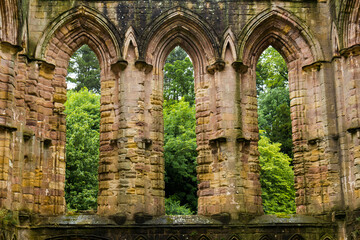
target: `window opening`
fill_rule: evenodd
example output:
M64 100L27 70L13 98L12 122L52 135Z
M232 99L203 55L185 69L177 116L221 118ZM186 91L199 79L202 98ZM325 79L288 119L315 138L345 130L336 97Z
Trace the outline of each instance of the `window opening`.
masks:
M67 100L65 104L66 124L66 166L65 197L68 210L97 210L98 178L99 147L100 111L100 70L99 63L95 54L86 44L74 53L70 60L68 70L68 75L66 79L68 85Z
M190 215L197 213L197 186L196 163L197 151L195 126L196 128L195 107L194 78L193 64L187 54L181 47L176 47L167 57L164 68L164 102L163 106L164 124L164 148L165 170L165 209L167 215Z
M292 133L290 113L290 103L287 65L282 57L274 48L270 46L263 53L260 57L256 67L256 81L258 100L258 120L260 137L259 144L259 150L260 154L259 159L261 168L260 179L262 190L262 198L264 211L266 214L289 213L295 213L295 202L294 173L292 165L293 154L292 151Z

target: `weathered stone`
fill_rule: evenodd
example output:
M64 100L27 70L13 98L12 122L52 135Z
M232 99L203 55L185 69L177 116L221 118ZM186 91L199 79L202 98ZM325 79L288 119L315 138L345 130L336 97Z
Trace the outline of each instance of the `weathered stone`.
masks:
M98 215L120 216L116 224L125 220L143 222L145 216L164 215L164 179L162 97L162 70L167 53L178 44L185 49L194 63L195 77L198 158L199 200L198 214L210 216L227 212L233 222L262 214L257 143L258 139L256 85L256 62L262 51L271 45L281 53L288 65L294 150L294 164L297 213L317 216L338 222L336 226L344 226L338 237L334 231L328 236L304 227L293 233L272 218L280 232L264 230L234 230L234 236L214 233L214 239L236 239L240 238L272 239L275 235L283 239L301 239L300 233L305 229L305 239L328 239L355 238L357 214L360 208L360 67L360 49L360 0L328 1L251 1L120 1L59 1L25 1L5 0L0 7L0 207L13 211L24 210L37 214L54 215L65 213L64 187L65 175L65 132L66 70L70 56L83 44L88 44L99 56L101 68L101 112ZM26 228L22 228L17 239L27 239ZM148 236L159 230L136 229ZM200 233L192 235L185 231L191 238L206 239ZM172 239L164 226L162 239ZM132 233L123 238L137 238L142 234ZM28 138L25 133L30 130L33 134ZM7 234L4 239L15 239ZM142 214L134 218L136 211Z

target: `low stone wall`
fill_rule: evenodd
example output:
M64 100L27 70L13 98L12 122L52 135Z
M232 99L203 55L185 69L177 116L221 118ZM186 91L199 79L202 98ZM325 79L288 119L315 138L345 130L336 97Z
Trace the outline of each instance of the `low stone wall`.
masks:
M302 240L328 240L339 239L336 231L337 224L326 222L322 220L307 216L296 215L282 216L265 215L253 219L245 223L235 222L223 223L214 219L201 216L164 216L146 221L143 223L136 223L132 221L125 222L121 225L117 224L113 219L103 218L96 215L76 215L72 216L65 216L41 218L32 218L30 221L30 227L25 225L17 228L17 239L33 239L42 240L69 239L73 240L86 239L129 240L174 240L178 239L201 240Z

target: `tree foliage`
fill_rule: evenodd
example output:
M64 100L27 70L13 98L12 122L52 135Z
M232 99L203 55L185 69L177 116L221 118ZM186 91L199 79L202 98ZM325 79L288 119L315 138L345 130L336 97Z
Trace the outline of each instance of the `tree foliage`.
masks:
M166 215L191 215L195 213L186 205L188 204L182 205L181 205L180 201L176 198L177 197L173 195L165 199L165 207Z
M293 156L292 149L292 132L290 112L290 102L288 86L288 73L286 64L282 56L272 47L268 47L260 57L256 69L257 80L258 102L259 128L265 131L264 135L268 137L273 142L277 142L281 143L281 151L287 154L291 157Z
M260 164L261 168L260 179L262 190L262 196L264 212L268 214L283 213L289 213L287 214L295 213L295 204L294 173L290 165L291 161L290 157L280 151L280 143L273 143L265 136L261 136L258 145L260 156Z
M196 124L195 113L195 105L189 106L191 105L182 98L180 101L170 102L165 101L164 106L164 141L165 175L165 187L166 197L172 196L174 199L179 200L182 205L187 204L192 211L196 211L197 205L197 195L196 160L197 153L196 150L196 137L195 128Z
M88 45L84 45L76 51L70 59L68 69L68 75L65 81L75 84L74 90L78 91L85 87L94 92L95 93L100 93L100 68L99 63L95 54Z
M288 71L286 63L282 56L271 46L265 50L260 57L257 64L256 69L256 82L257 90L258 94L264 92L268 89L278 88L279 87L284 88L288 86Z
M273 88L264 93L261 93L258 99L259 107L258 112L259 118L259 128L265 131L265 135L270 138L271 142L277 142L281 143L281 151L291 157L293 156L292 149L292 129L290 113L290 105L289 92L287 88L281 87Z
M66 166L66 173L65 196L68 208L80 210L96 209L97 205L98 181L97 175L98 171L99 151L99 135L100 113L100 96L91 92L84 88L78 92L69 90L67 96L68 100L65 104L65 110L67 126L66 133L66 157L67 161Z
M190 59L182 48L176 47L169 55L167 59L166 63L164 67L164 99L170 101L176 101L183 97L188 103L189 101L192 105L195 101L193 69L193 65Z

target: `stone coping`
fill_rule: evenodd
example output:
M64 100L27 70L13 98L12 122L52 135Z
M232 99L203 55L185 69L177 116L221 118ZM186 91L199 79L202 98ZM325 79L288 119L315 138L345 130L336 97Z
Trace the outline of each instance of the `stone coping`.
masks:
M167 215L154 218L141 224L128 221L120 225L115 223L112 219L94 214L77 214L75 215L65 215L53 217L45 217L38 220L36 224L32 224L32 227L48 227L52 226L59 227L78 227L82 226L105 227L135 227L139 226L144 227L177 227L217 227L224 226L233 227L242 226L246 227L273 226L294 226L298 227L305 226L314 226L314 227L327 225L332 225L335 223L328 222L311 216L297 215L283 215L279 216L273 215L265 215L253 218L253 219L247 222L232 221L228 224L224 224L212 218L198 215L175 215L169 216Z

